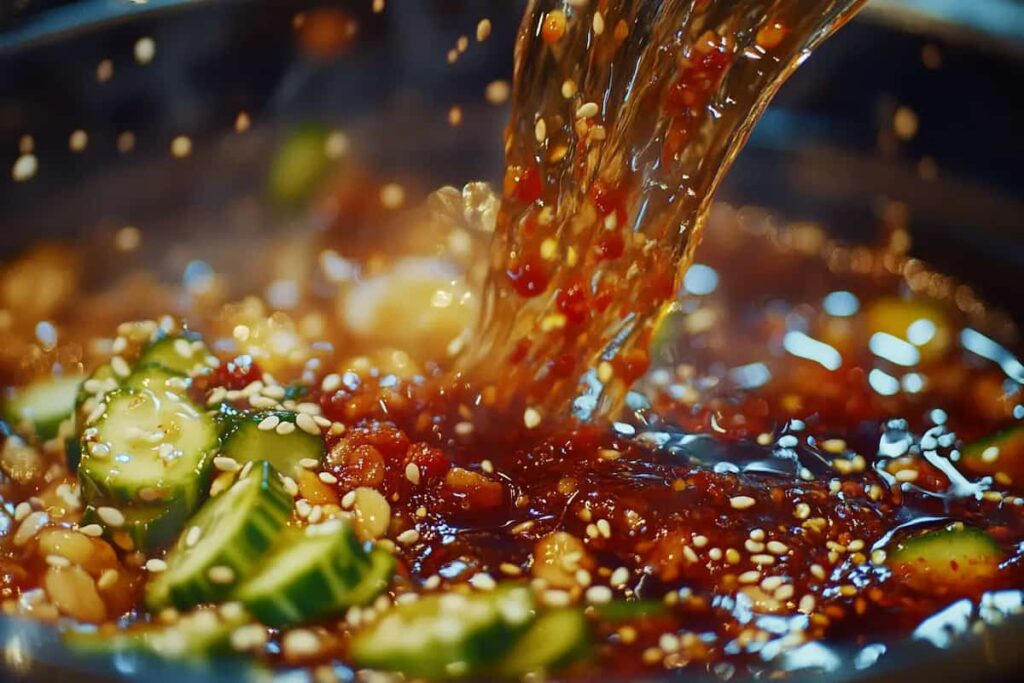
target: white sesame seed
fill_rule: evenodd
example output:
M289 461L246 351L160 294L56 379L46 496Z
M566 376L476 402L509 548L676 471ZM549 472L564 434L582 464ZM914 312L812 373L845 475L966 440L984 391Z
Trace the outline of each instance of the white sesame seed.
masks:
M296 417L296 425L304 432L314 436L320 436L321 430L312 416L306 413L298 413Z
M79 528L78 531L86 536L95 537L100 537L103 533L103 528L98 524L88 524Z
M341 501L341 505L343 509L350 509L354 505L357 495L355 490L353 490L348 492L342 497Z
M267 397L279 401L285 398L286 394L285 388L279 385L272 385L270 386L264 386L260 393Z
M113 587L117 583L119 576L117 570L111 568L103 571L97 581L97 587L101 590L106 590Z
M281 421L277 415L269 415L259 422L257 426L260 431L271 431L275 429Z
M547 133L545 120L543 118L539 118L535 125L535 138L538 143L542 144L546 142L547 138Z
M768 551L773 554L778 555L782 555L788 552L789 549L787 545L781 542L775 540L768 542L767 547Z
M235 578L235 571L229 566L218 565L210 568L207 573L208 578L212 583L222 585L229 584L233 582Z
M298 499L295 503L296 512L300 518L307 518L310 514L312 510L311 504L306 499Z
M296 658L308 657L317 654L320 650L320 642L314 632L306 629L293 629L285 634L283 640L283 648L286 656Z
M301 458L298 464L305 469L313 469L319 466L319 460L312 458Z
M760 571L754 570L750 570L742 573L737 577L740 583L750 584L755 583L760 579L761 575Z
M593 604L604 604L609 602L612 600L613 594L609 587L601 585L597 585L589 587L585 594L586 601Z
M408 481L415 485L419 485L421 477L419 468L415 463L411 462L405 466L405 476Z
M281 421L275 428L275 432L279 435L286 435L290 434L294 432L296 428L295 423L285 421Z
M331 373L324 377L321 383L321 390L325 393L333 393L341 386L342 380L342 376L336 373Z
M248 651L257 649L261 647L266 643L267 637L266 630L261 626L257 624L246 624L234 630L231 635L231 644L232 648L238 651Z
M121 377L127 377L130 373L130 367L123 357L119 356L115 356L110 360L111 368L115 374Z
M66 568L71 566L71 562L65 557L54 554L46 555L45 561L47 565L56 568Z
M326 484L333 485L331 484L335 484L339 481L336 476L328 472L320 472L318 475L319 480Z
M571 601L571 596L569 592L562 590L549 589L544 591L541 594L542 601L546 606L553 607L563 607L569 605Z
M419 540L420 535L418 531L414 529L408 529L397 536L396 539L400 544L407 545L413 544Z
M603 16L599 10L593 16L592 26L594 34L599 36L603 34L605 26Z
M487 573L476 573L469 579L469 583L476 589L486 591L493 590L497 585L493 577Z
M611 530L610 523L605 519L599 519L596 523L597 529L601 536L607 539L611 537Z
M574 80L568 79L563 82L561 89L561 93L564 99L568 99L572 98L576 94L577 90L577 86Z
M593 102L587 102L579 107L576 112L576 118L582 119L595 117L599 112L599 108L597 104Z
M97 513L102 522L108 526L116 528L123 526L125 522L125 517L121 511L112 507L100 506L102 507L97 508Z
M216 469L225 472L236 472L242 467L237 461L230 457L226 456L217 456L213 459L213 463Z
M291 477L284 475L279 475L282 483L287 493L293 497L297 496L299 492L297 484Z
M523 420L524 424L528 429L532 429L538 426L541 422L542 418L540 413L534 408L530 407L524 411Z
M738 496L730 498L730 504L732 508L740 510L752 507L756 501L752 497L746 496Z
M24 501L15 506L14 517L15 521L20 522L26 518L32 511L32 506L28 501Z
M623 587L629 579L630 573L626 567L619 567L614 570L609 580L612 587L619 588Z
M146 571L153 573L165 572L167 568L167 563L163 560L154 558L148 560L145 564Z
M240 479L244 479L252 470L255 461L250 461L244 465L238 477Z
M192 547L196 545L200 539L201 535L201 529L197 526L192 526L186 534L185 543L187 547Z

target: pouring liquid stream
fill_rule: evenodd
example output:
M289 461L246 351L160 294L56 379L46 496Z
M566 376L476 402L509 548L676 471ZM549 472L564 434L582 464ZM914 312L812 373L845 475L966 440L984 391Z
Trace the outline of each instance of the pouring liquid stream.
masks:
M648 369L651 337L698 245L713 194L772 96L809 53L856 12L864 0L600 0L531 0L517 37L511 120L505 134L506 172L476 339L460 356L455 370L490 392L490 403L507 408L529 407L539 415L572 415L581 421L613 413L621 404L630 385Z

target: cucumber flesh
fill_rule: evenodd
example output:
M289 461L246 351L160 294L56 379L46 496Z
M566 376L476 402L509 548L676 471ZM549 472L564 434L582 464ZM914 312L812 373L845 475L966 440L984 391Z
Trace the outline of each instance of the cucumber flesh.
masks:
M523 587L505 587L486 593L463 594L451 593L425 596L414 602L401 604L386 613L376 622L353 638L350 652L357 666L400 672L411 677L446 678L480 675L488 665L506 652L509 646L533 621L535 605L531 591Z
M371 564L349 524L339 519L335 519L281 535L275 547L264 560L259 570L240 586L234 597L264 624L276 627L295 626L321 617L337 615L353 604L353 594L371 571Z
M215 602L227 598L238 584L254 571L260 559L281 534L291 513L293 500L285 490L279 476L268 463L259 463L223 493L207 501L188 523L188 530L181 535L166 557L167 570L151 576L145 590L146 606L153 611L171 605L181 609L186 609L205 602Z
M243 612L225 617L224 610L206 608L183 614L174 624L146 624L117 629L112 631L103 628L90 631L70 631L64 634L64 641L71 649L84 654L108 655L115 654L150 654L169 659L201 659L215 655L224 655L234 652L230 647L230 637L233 631L250 620Z
M79 477L86 500L119 507L123 504L151 504L157 501L179 501L189 510L194 510L206 490L210 463L218 438L215 421L185 397L175 392L140 389L120 389L107 395L104 414L84 429Z
M1024 425L1019 425L972 442L963 448L960 463L973 473L994 475L1001 472L1009 477L1011 483L1019 486L1024 484Z
M307 458L322 463L326 450L324 438L303 431L295 425L297 413L285 411L261 411L242 414L230 422L223 444L222 453L240 463L263 460L270 462L280 472L292 475L301 467L299 463ZM276 418L279 423L289 423L293 426L289 433L283 434L276 429L261 430L259 425L269 418Z
M147 555L151 555L157 551L167 548L182 530L188 517L188 511L181 505L169 504L138 507L125 507L120 510L125 520L123 525L117 528L109 527L99 515L94 506L87 506L83 512L81 525L96 523L104 527L104 536L119 548L126 551L141 550Z
M148 389L158 393L168 391L181 393L186 391L190 383L190 378L184 374L155 363L150 363L143 365L138 365L124 381L123 386L132 389Z
M162 338L150 344L144 349L137 362L138 367L150 364L159 364L172 371L192 376L201 374L207 370L206 360L211 355L209 349L202 340L193 335L176 335Z
M369 555L369 564L362 579L351 591L348 597L349 606L363 606L369 604L388 588L394 573L396 563L394 555L390 552L379 548L374 548Z
M930 593L968 593L984 587L996 577L1003 557L1003 551L995 540L984 531L955 522L947 527L926 532L901 541L888 553L887 563L891 568L896 579L919 591Z
M42 441L50 439L57 435L61 424L73 414L77 395L84 378L80 375L46 377L14 391L12 396L4 402L4 418L16 428Z
M519 678L528 674L544 674L553 672L585 654L589 640L587 619L580 610L571 608L557 610L541 615L537 620L515 643L507 653L503 655L495 667L496 676L503 678Z

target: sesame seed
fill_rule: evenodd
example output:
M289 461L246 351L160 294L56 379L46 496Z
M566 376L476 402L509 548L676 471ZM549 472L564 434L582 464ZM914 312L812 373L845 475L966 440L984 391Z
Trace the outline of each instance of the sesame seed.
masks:
M285 634L283 640L283 648L286 656L290 657L299 658L312 656L316 654L320 651L320 642L316 635L312 631L305 629L293 629Z
M134 46L134 57L138 63L144 65L150 63L154 58L156 49L155 42L151 37L144 37L137 40Z
M222 585L229 584L233 582L235 578L235 571L229 566L218 565L210 568L207 573L208 578L212 583Z
M125 522L125 517L121 511L112 507L102 506L97 509L97 513L103 523L110 527L114 527L115 528L123 526Z
M528 429L532 429L538 426L541 422L542 418L540 413L534 408L530 407L524 411L523 420L524 424Z
M547 141L547 132L545 120L543 118L539 118L535 125L535 138L538 143L543 144Z
M244 651L253 650L262 647L265 643L267 639L266 630L261 626L257 624L247 624L235 629L231 635L231 644L232 648L238 651Z
M604 604L608 603L612 600L613 594L609 587L600 585L596 585L588 588L585 594L586 601L593 604Z
M23 154L17 158L12 168L12 178L17 182L23 182L31 179L36 173L38 169L38 158L33 154Z
M250 461L244 465L239 475L239 479L243 479L251 472L254 462Z
M318 474L318 479L322 482L330 485L335 484L339 481L336 476L328 472L322 472Z
M163 560L154 558L149 560L144 564L146 571L153 573L159 573L167 570L167 563Z
M774 556L766 554L753 554L750 558L753 563L757 565L769 565L774 564L776 560Z
M296 483L291 477L284 475L279 475L283 485L287 493L293 497L297 496L299 491Z
M341 376L336 373L331 373L324 377L321 383L321 390L326 393L333 393L341 386L342 380Z
M577 92L577 87L576 82L570 79L566 79L563 83L561 87L561 93L564 99L568 99L572 98Z
M187 157L191 154L192 148L192 141L188 136L182 135L177 136L171 141L170 150L173 157L180 159Z
M15 521L20 522L26 518L32 511L32 506L28 501L24 501L15 506L14 517Z
M630 573L626 567L619 567L614 570L609 580L612 587L619 588L623 587L629 579Z
M103 528L98 524L89 524L79 528L78 531L83 534L87 536L94 537L98 537L102 536L103 532Z
M544 591L541 595L542 601L546 606L553 607L563 607L569 605L571 601L571 596L568 591L550 589Z
M130 373L130 367L123 357L119 356L114 356L111 360L110 365L115 374L121 377L127 377Z
M579 107L576 112L576 118L581 119L595 117L599 112L599 108L597 104L593 102L587 102Z
M274 431L279 435L283 435L282 436L290 434L294 432L296 428L295 423L285 421L281 421L276 427Z
M742 583L752 584L757 582L761 578L761 573L756 570L749 570L740 574L738 577L739 582Z
M599 519L596 524L597 529L601 536L607 539L611 537L611 530L610 523L605 519Z
M354 505L356 497L356 490L348 491L341 499L341 504L342 508L346 509L350 509Z
M54 554L46 555L45 561L47 565L56 568L66 568L71 566L71 562L65 557Z
M752 497L746 496L738 496L730 498L730 504L732 508L740 510L752 507L756 501Z
M600 11L596 11L593 17L592 26L594 34L599 36L603 34L605 26L604 20L603 16Z
M400 544L407 545L413 544L419 540L420 535L418 531L414 529L408 529L397 536L396 539Z
M782 555L788 552L789 550L788 546L781 542L775 540L768 542L767 547L769 552L775 555Z
M778 587L775 591L773 595L774 598L781 601L786 601L793 597L795 590L794 586L791 584L785 584Z
M405 476L408 481L415 485L420 484L420 471L418 466L414 463L410 462L405 466Z
M201 529L197 526L192 526L188 531L185 538L185 543L187 547L194 547L199 540L201 535Z
M509 98L511 91L509 84L503 80L496 80L487 85L485 91L485 98L487 102L493 105L499 105L505 103Z
M304 499L298 499L295 503L296 512L300 518L307 518L311 512L312 508L311 504Z
M119 575L116 569L106 569L101 574L97 581L97 587L101 590L105 590L113 587L118 582Z
M761 588L772 593L774 591L785 582L785 578L781 576L771 576L764 578L761 582Z
M281 421L277 415L270 415L260 421L260 422L257 426L260 431L271 431L275 429Z
M315 436L320 436L321 432L320 428L312 416L306 413L298 413L296 419L296 425L305 433Z
M216 456L213 460L215 468L224 472L236 472L241 468L240 464L232 458L227 456Z
M737 564L741 558L740 553L736 549L732 548L728 548L725 552L725 558L727 563L732 564Z
M476 29L476 37L477 41L482 43L490 36L492 28L490 20L485 18L478 22Z
M496 583L493 577L487 573L476 573L469 580L469 582L475 589L488 591L496 589Z

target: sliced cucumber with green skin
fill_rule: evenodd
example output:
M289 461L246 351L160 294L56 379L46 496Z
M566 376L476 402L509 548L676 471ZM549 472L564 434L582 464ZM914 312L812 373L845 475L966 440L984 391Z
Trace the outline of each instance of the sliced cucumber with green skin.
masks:
M668 612L668 608L662 601L646 600L617 600L603 604L594 605L594 612L599 618L609 621L627 621L664 615Z
M94 523L104 527L104 536L122 550L140 550L149 555L168 547L183 529L189 513L183 505L177 504L158 505L139 507L126 507L119 509L125 520L123 525L117 528L109 527L97 512L94 506L87 506L83 512L81 524L85 525Z
M542 614L536 621L514 644L510 650L501 657L494 669L496 676L503 678L517 678L530 674L544 674L553 672L585 655L589 644L589 627L586 616L578 609L566 608Z
M50 439L57 435L61 423L73 415L79 388L85 378L80 375L54 376L38 380L26 386L14 390L12 395L5 400L3 412L5 419L17 429L31 433L37 440L44 441Z
M326 522L282 534L271 553L264 559L259 570L240 585L234 597L264 624L276 627L293 626L323 617L337 615L352 605L357 589L371 571L370 560L348 523L337 518Z
M1001 472L1010 478L1010 483L1020 486L1024 484L1024 425L1018 425L973 442L963 448L960 461L964 467L974 473L994 475Z
M409 676L429 678L451 678L481 674L491 664L508 650L510 644L528 628L535 616L535 604L531 591L524 587L500 587L495 591L465 595L454 593L425 596L414 602L401 604L385 613L379 620L355 636L351 644L350 653L357 666L400 672Z
M179 501L189 510L193 510L208 489L209 469L218 438L215 420L184 396L175 393L123 388L106 395L104 413L93 423L85 426L82 437L82 455L78 475L86 502L103 501L106 505L133 504Z
M297 413L285 411L262 411L250 413L245 413L230 421L223 443L222 453L240 463L261 460L268 461L281 472L291 475L301 467L300 462L306 459L322 462L326 449L323 437L303 432L296 424ZM279 423L288 423L292 426L286 435L279 432L280 427L273 429L259 429L269 418L273 423L273 417Z
M137 362L136 366L143 366L149 364L159 364L171 370L187 375L195 375L207 368L206 359L211 355L209 349L203 341L194 335L175 335L163 338L151 343L144 349Z
M223 610L208 608L185 614L172 624L142 624L114 630L70 631L64 634L64 642L72 649L80 653L101 655L141 653L150 654L169 659L200 659L215 655L224 655L234 653L230 646L230 638L234 630L250 621L249 617L241 612L237 615L225 616Z
M249 472L221 494L207 501L188 523L188 528L166 556L167 570L151 576L145 590L145 599L148 609L155 610L171 605L181 609L186 609L202 603L223 600L233 592L238 584L252 574L264 553L274 544L284 529L291 512L293 500L283 487L279 474L266 462L256 464Z
M132 372L124 381L123 386L132 389L147 389L157 392L171 391L181 393L187 391L191 381L187 375L156 363L148 363L135 366Z
M948 594L970 593L986 587L998 574L999 565L1005 555L998 544L987 532L955 522L943 528L926 532L901 541L887 554L887 561L896 579L919 591L930 593Z

